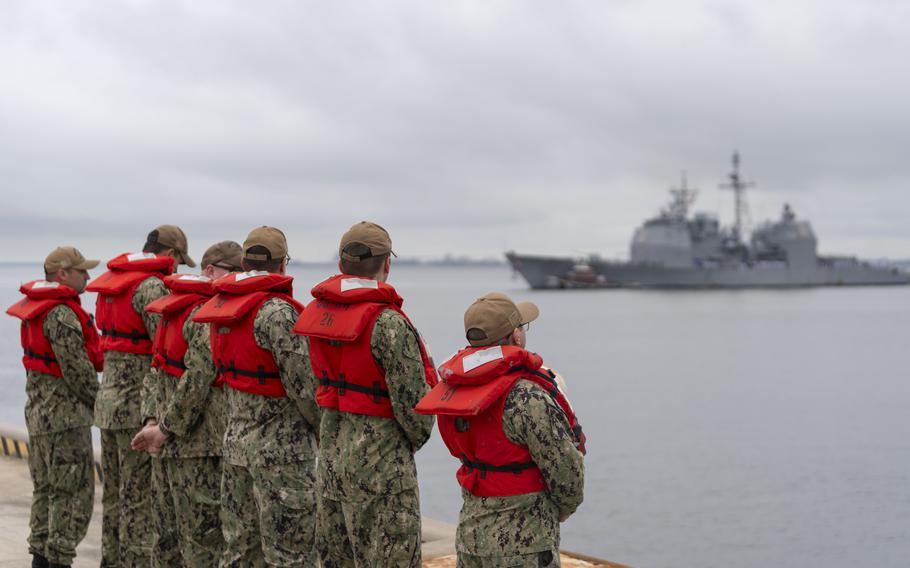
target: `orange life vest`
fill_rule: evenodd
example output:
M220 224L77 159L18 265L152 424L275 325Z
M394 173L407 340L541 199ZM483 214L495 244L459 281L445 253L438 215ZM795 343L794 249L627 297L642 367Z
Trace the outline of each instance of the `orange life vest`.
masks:
M109 261L107 266L109 270L89 283L86 290L98 293L96 304L96 318L102 336L101 343L102 352L115 351L140 354L150 354L152 350L152 342L141 316L133 309L132 300L135 290L141 282L150 277L161 278L173 273L175 263L172 257L147 253L125 253Z
M205 276L182 274L165 277L164 282L171 293L147 305L145 309L149 312L161 314L162 317L153 340L153 353L152 366L174 377L181 377L187 369L183 359L189 347L183 333L184 324L194 308L211 298L215 293L212 280Z
M580 451L584 452L584 436L568 401L558 388L553 373L545 370L540 356L516 346L465 348L440 366L441 382L416 405L415 412L438 415L438 426L443 439L451 454L463 462L455 475L460 485L476 496L505 496L539 492L547 489L546 483L526 446L510 442L503 429L503 411L508 394L519 379L528 380L543 387L553 398L566 415Z
M81 307L79 295L75 289L59 283L37 280L22 285L19 290L26 296L7 309L6 313L22 320L20 332L22 345L24 353L22 361L26 369L62 378L63 374L50 343L44 335L43 325L49 311L58 305L66 305L76 314L81 326L86 352L96 371L103 371L103 357L99 344L99 340L92 316Z
M315 300L304 309L294 328L294 332L309 337L309 352L313 370L319 383L316 395L317 405L349 413L394 418L384 371L373 356L371 346L371 333L376 320L383 311L392 310L400 314L413 327L410 321L400 308L404 301L391 285L373 280L343 275L336 275L316 285L311 291ZM423 363L424 379L430 386L435 386L437 379L435 368L421 339L419 345Z
M263 396L278 397L286 396L278 366L271 352L258 346L254 336L254 322L260 308L269 299L280 298L292 305L298 314L304 307L292 298L292 277L260 271L241 273L231 273L215 281L214 286L217 295L206 302L193 316L193 321L211 324L210 332L212 353L217 372L216 381L220 380L232 389Z

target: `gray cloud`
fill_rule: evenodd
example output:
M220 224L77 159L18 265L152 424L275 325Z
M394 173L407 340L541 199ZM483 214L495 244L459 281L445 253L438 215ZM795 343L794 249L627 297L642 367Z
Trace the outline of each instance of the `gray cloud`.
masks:
M38 258L62 240L109 255L137 246L148 229L164 221L183 224L197 253L212 240L240 238L252 227L266 222L286 228L297 257L314 260L329 256L341 231L357 220L370 217L388 225L403 255L436 255L446 252L498 256L505 248L553 253L598 251L609 256L623 254L635 225L658 209L683 168L702 191L697 205L730 218L730 197L718 191L733 147L743 151L745 175L759 182L750 196L754 220L776 215L785 200L814 222L824 251L907 257L910 165L907 159L910 85L906 69L908 5L898 2L478 2L272 3L254 8L243 2L92 2L49 4L13 2L0 6L0 64L5 70L0 103L0 183L4 198L0 237L7 259Z

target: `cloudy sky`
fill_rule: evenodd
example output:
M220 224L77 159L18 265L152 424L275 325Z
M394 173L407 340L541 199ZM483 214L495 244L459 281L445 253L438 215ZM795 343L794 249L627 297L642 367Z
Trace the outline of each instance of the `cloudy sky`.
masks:
M910 258L910 3L903 1L558 1L359 2L91 1L8 1L0 3L0 243L4 260L40 259L56 244L72 243L91 256L106 257L141 246L146 233L158 223L181 224L197 257L213 240L242 239L253 226L272 223L288 232L293 258L329 259L342 232L356 220L375 219L390 230L400 255L430 257L451 253L494 257L511 248L523 252L625 255L634 226L661 208L683 169L700 192L696 206L732 220L732 197L719 189L734 147L743 154L743 176L758 183L749 196L753 221L777 216L784 201L813 221L823 252Z

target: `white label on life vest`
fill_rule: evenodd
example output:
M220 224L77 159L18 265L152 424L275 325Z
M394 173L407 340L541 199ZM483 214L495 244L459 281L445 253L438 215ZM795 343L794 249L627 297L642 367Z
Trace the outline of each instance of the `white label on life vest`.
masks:
M351 290L360 289L378 289L378 281L369 279L351 278L341 279L341 292L343 293Z
M56 288L61 285L57 282L40 281L35 283L32 287L33 290L38 289Z
M184 274L180 276L179 280L184 281L189 281L206 282L211 281L209 277L202 275Z
M494 346L474 353L462 359L463 368L463 372L467 373L476 368L492 361L498 360L503 358L503 354L501 346Z
M127 261L132 262L148 259L155 259L156 255L152 253L147 253L142 252L138 253L134 253L127 255Z
M257 270L253 270L255 271L250 271L236 274L235 281L240 282L247 279L259 276L266 276L270 273L266 271Z

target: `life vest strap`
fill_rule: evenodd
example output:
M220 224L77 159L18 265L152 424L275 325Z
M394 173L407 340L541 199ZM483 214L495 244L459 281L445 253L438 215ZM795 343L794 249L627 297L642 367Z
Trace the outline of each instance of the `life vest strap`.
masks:
M378 381L373 381L373 387L369 387L353 383L346 381L344 374L341 374L338 380L328 378L327 371L323 371L323 375L319 380L320 386L337 388L339 396L344 396L347 389L361 393L373 396L373 402L377 403L381 402L381 397L390 398L389 391L378 386L382 383Z
M183 360L175 360L170 358L166 355L161 355L165 363L168 365L181 369L185 371L187 368Z
M280 372L265 372L263 366L259 366L256 371L251 371L242 369L238 369L232 360L229 366L224 366L221 362L216 370L218 375L228 373L233 374L235 378L239 376L257 379L260 384L265 384L265 380L273 379L281 380Z
M487 472L496 472L511 473L518 475L523 471L537 467L536 463L532 462L519 462L508 464L498 466L482 462L472 461L468 459L464 454L460 459L463 465L470 470L477 470L481 472L480 478L485 479Z
M100 330L102 336L112 337L126 339L130 339L135 345L141 341L150 340L150 337L146 334L142 334L135 330L128 333L119 332L113 329L114 328L108 329L103 328Z
M51 355L38 353L27 347L24 350L25 356L32 359L36 359L41 360L48 365L54 364L57 362L56 358Z

